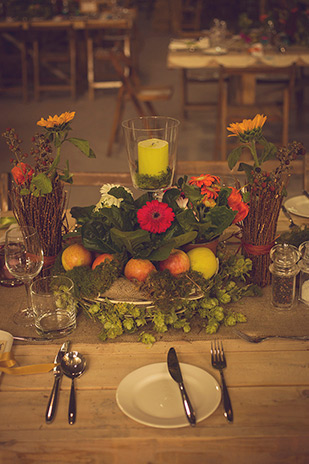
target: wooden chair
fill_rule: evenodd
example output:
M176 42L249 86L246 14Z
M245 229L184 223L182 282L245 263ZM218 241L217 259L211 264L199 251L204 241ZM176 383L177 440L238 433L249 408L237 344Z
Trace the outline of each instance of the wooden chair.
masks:
M122 84L118 92L112 128L109 140L107 152L107 156L111 156L112 148L118 132L124 109L125 101L129 99L133 104L137 112L138 116L142 117L148 114L156 116L158 113L155 109L153 103L159 101L164 101L168 100L172 97L173 89L169 86L141 86L135 69L130 58L126 56L123 52L116 50L110 50L110 59L120 79Z
M76 98L76 43L75 30L70 26L62 26L58 25L54 28L50 28L36 27L34 23L30 28L32 46L33 68L33 75L34 97L38 101L43 91L69 91L73 100Z
M10 26L9 24L5 25L1 24L0 45L0 93L12 94L16 94L20 93L24 102L27 102L28 98L28 68L27 63L28 51L26 33L19 24L17 27Z
M110 61L110 50L115 48L122 51L128 57L132 56L132 24L130 21L118 20L114 28L106 29L101 29L91 23L87 23L85 32L86 34L87 61L87 73L88 95L90 100L94 100L95 90L102 89L111 89L121 87L122 83Z
M203 0L171 0L172 29L175 36L182 37L186 37L199 36L202 28L201 25L201 17L203 6Z
M226 159L227 153L227 126L232 122L238 122L246 118L250 119L258 113L267 115L269 122L280 121L282 126L281 135L281 144L286 145L289 140L289 130L291 99L294 90L295 66L283 67L285 68L263 67L259 66L245 69L220 67L219 92L219 108L217 125L218 125L215 157L222 160ZM244 94L236 95L240 81L244 74L253 78L250 82L254 88L252 89L253 99L249 98L247 102ZM238 83L233 95L228 95L228 81L232 87L231 82ZM264 85L263 92L259 98L256 92L258 85ZM279 92L280 99L276 101L275 97ZM267 97L271 98L267 103ZM232 94L233 90L231 86Z

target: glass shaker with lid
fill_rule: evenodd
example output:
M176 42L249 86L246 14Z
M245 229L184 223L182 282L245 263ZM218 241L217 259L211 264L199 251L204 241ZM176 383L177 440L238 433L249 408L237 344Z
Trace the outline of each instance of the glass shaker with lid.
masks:
M270 257L272 261L269 267L269 269L272 275L271 292L271 299L272 305L278 309L287 310L293 306L295 299L296 277L299 272L299 269L297 263L300 257L300 252L296 247L288 244L278 244L273 247L270 252Z
M299 285L299 300L305 304L309 306L309 241L305 241L299 246L299 250L301 259L298 264L300 270Z

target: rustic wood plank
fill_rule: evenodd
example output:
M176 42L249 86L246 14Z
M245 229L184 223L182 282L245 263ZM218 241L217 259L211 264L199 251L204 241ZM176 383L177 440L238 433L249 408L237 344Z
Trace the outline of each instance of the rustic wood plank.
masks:
M209 372L219 380L219 373L211 367L210 352L210 341L203 341L190 343L182 342L172 343L158 342L151 349L141 344L129 343L121 343L97 345L82 344L71 348L77 349L86 356L88 367L86 372L78 381L79 388L108 389L114 389L127 374L140 367L154 363L165 362L168 350L173 344L176 348L181 362L192 364ZM302 385L309 384L309 372L307 366L309 342L298 342L279 340L270 341L257 345L253 345L241 340L225 340L224 344L228 365L225 374L229 386L294 385ZM13 376L5 375L0 382L0 388L4 391L13 391L33 389L50 389L53 377L51 372L46 374L37 374L32 377L34 381L29 380L29 376ZM14 357L22 365L44 363L53 361L55 354L55 347L50 345L41 345L39 351L33 344L23 346L14 346Z
M3 393L0 408L1 417L6 417L1 426L0 455L7 457L12 453L22 456L22 460L14 462L40 462L37 457L43 452L50 458L58 451L60 459L65 457L69 463L82 462L77 460L76 449L84 456L88 454L94 458L106 452L112 462L123 462L125 449L129 453L130 459L135 459L135 452L144 459L130 462L154 462L171 463L173 454L181 460L172 462L196 462L198 456L204 460L212 455L219 445L222 457L231 455L232 459L226 462L242 462L236 460L237 452L243 458L251 453L262 462L306 462L303 458L308 455L309 446L305 439L309 429L309 418L307 414L309 397L302 389L293 387L279 388L248 388L230 389L235 413L234 424L229 424L223 417L221 404L213 415L197 425L195 429L187 427L179 429L159 429L145 426L129 419L119 410L116 404L114 391L85 391L77 390L77 422L73 427L67 424L67 410L69 391L61 392L56 419L49 426L44 423L45 406L48 395L36 392L12 394ZM282 460L267 461L267 454ZM292 456L300 456L298 461L284 460ZM189 461L182 461L183 453ZM85 462L103 462L94 460Z

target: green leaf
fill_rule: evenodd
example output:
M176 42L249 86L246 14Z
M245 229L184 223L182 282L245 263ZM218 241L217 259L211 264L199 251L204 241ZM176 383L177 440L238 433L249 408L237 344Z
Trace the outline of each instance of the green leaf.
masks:
M72 138L68 138L65 140L71 143L75 146L84 154L89 158L96 158L96 156L92 149L91 149L88 141L83 139L70 137Z
M39 194L44 195L52 192L52 183L49 177L47 177L45 173L40 173L37 175L32 177L31 183L35 186L38 191Z
M91 219L93 210L94 209L94 205L90 206L84 207L72 207L70 211L71 216L75 219L77 224L82 224L86 223Z
M139 253L143 254L143 251L147 257L152 249L150 235L148 232L141 229L134 231L121 231L113 227L110 231L110 236L112 241L120 250L123 248L128 251L131 255L135 256L139 256Z
M246 174L247 178L249 181L250 183L252 180L252 172L254 169L254 167L245 163L240 163L239 166L238 171L244 171Z
M67 183L72 184L73 182L73 175L70 173L69 168L69 163L70 162L66 161L66 167L63 172L63 174L59 175L60 180Z
M239 146L232 150L228 157L228 165L231 171L233 169L239 160L242 153L243 146Z
M260 164L264 163L266 161L276 158L277 148L274 144L269 142L263 137L259 140L259 142L264 148L263 155L262 155L260 160Z

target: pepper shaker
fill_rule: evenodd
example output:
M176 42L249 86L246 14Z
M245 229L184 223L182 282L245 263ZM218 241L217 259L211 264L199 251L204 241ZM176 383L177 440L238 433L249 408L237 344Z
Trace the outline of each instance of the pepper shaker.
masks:
M301 302L309 306L309 241L305 241L299 246L299 250L301 258L298 265L300 270L299 283L299 295L298 297Z
M296 247L288 244L278 244L273 247L270 252L270 257L272 261L269 267L269 269L272 275L271 292L271 302L274 307L278 309L285 310L291 309L294 303L295 299L296 277L299 272L299 268L297 264L300 257L300 252Z

